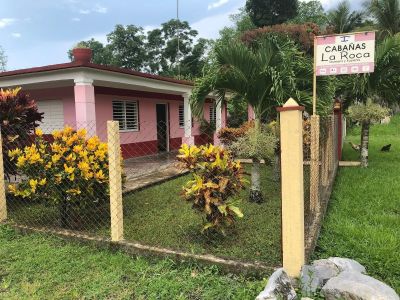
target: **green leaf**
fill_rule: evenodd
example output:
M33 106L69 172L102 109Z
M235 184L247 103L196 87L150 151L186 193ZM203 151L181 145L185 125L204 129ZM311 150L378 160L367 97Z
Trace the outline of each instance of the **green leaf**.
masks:
M244 217L242 216L244 216L242 212L238 207L234 206L229 206L229 208L228 206L229 210L235 213L237 217L242 218Z

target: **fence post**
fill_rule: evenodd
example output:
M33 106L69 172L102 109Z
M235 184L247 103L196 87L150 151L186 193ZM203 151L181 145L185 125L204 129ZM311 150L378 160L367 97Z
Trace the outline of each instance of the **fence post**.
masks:
M294 277L298 277L302 266L305 262L304 220L304 192L303 169L303 134L302 113L304 107L299 106L295 100L289 99L283 106L276 109L280 112L281 156L282 211L282 241L283 267L290 276Z
M6 221L7 217L7 209L6 200L5 185L4 172L3 153L2 140L1 131L0 134L0 222Z
M120 143L119 126L119 122L115 121L107 121L108 146L109 168L110 198L110 205L111 227L111 241L119 241L123 240L123 215L122 192L122 177L121 158Z
M320 117L317 115L311 115L311 143L310 148L311 152L310 175L310 209L313 214L319 213L319 192L320 170L320 145L319 141L320 131Z

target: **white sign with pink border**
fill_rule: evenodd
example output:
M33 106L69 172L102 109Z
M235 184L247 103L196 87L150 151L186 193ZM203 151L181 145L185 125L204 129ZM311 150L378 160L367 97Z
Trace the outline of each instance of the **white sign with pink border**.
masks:
M316 37L315 54L315 58L316 62L315 66L316 70L316 76L322 76L348 74L367 73L374 72L375 39L375 32L363 32L361 33L355 33L327 36L320 36Z

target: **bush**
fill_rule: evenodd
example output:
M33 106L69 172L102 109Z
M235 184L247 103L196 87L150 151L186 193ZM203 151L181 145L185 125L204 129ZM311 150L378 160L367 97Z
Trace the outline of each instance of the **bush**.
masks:
M15 196L35 200L42 201L60 206L60 219L62 227L69 227L70 223L67 217L71 214L72 207L79 210L100 205L108 200L109 190L108 156L107 143L101 143L97 136L87 139L86 130L82 129L75 131L69 126L60 131L54 131L52 135L53 142L46 142L40 129L35 130L36 136L33 143L23 149L18 148L10 150L8 154L12 161L16 163L17 170L23 181L17 184L9 184L8 191Z
M36 102L25 93L21 91L21 88L17 88L13 89L0 89L0 120L3 148L5 152L21 146L25 141L29 140L29 136L34 130L42 119L42 113L38 113ZM15 174L16 172L15 164L12 163L7 155L4 155L3 159L5 172L8 177Z
M184 144L179 151L178 160L182 163L183 167L189 169L193 175L193 180L188 181L183 188L182 195L183 199L192 203L192 208L205 215L206 220L202 231L213 229L218 230L225 234L224 228L234 223L236 217L244 217L241 211L231 199L235 196L243 189L246 182L244 175L244 171L239 162L233 161L229 152L221 147L210 145L197 147Z
M276 133L271 129L275 128L275 125L261 125L261 128L257 129L254 127L250 128L244 135L240 137L228 147L235 155L241 158L251 159L259 161L263 159L267 162L271 162L275 152L277 141Z
M231 145L232 143L236 141L241 137L245 135L249 129L254 127L254 121L248 121L238 128L234 128L226 127L221 129L218 133L218 137L223 144L227 146Z

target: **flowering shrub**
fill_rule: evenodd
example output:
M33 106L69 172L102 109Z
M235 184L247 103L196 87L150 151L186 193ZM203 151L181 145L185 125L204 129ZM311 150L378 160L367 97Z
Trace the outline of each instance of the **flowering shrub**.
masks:
M108 152L106 143L101 143L97 135L87 139L85 128L75 131L69 126L60 131L54 131L52 135L53 142L49 142L44 139L42 131L38 128L35 132L36 136L34 143L22 149L18 148L9 151L8 155L16 164L17 170L23 179L20 183L8 185L8 189L10 193L17 197L40 200L59 205L61 222L62 226L68 226L68 207L77 207L81 209L96 203L107 200L109 192Z
M211 145L197 147L184 144L179 151L178 159L184 167L190 170L193 175L193 180L188 181L183 188L182 197L186 200L193 203L193 208L201 213L204 213L206 221L203 228L203 231L213 228L219 230L223 233L225 227L233 224L236 217L242 218L243 214L231 199L235 196L243 189L246 182L243 169L238 161L233 161L228 151L220 147Z
M21 88L15 88L13 89L0 89L0 124L2 137L3 149L7 151L21 146L25 141L29 140L29 136L42 119L42 113L38 113L36 102L25 93L21 91ZM5 172L8 177L16 173L15 164L11 163L8 156L6 155L3 157Z
M238 128L234 128L226 127L221 129L218 133L218 137L223 144L227 146L228 146L239 139L238 138L242 137L246 134L249 129L254 127L254 121L248 121L243 124Z

